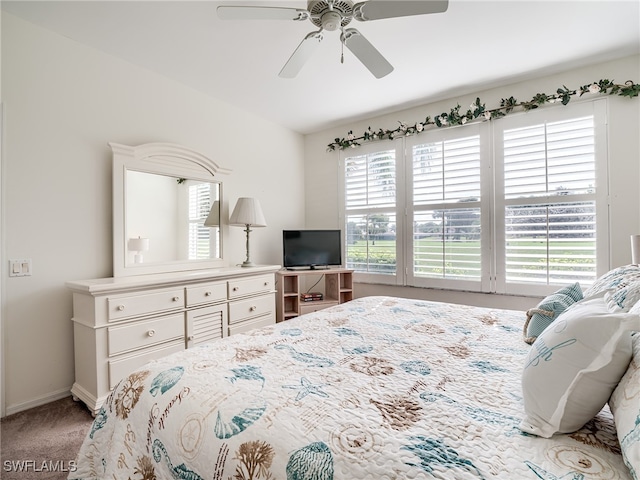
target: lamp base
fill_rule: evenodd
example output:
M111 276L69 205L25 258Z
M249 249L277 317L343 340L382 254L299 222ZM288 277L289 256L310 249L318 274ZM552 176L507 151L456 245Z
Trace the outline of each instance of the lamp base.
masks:
M256 266L253 262L247 261L246 261L241 264L241 267L252 267Z

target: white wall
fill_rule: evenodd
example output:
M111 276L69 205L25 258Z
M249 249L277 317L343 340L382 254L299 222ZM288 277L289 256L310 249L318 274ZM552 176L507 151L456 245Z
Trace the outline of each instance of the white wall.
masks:
M336 138L344 138L350 129L359 137L370 125L373 130L384 129L395 129L400 121L410 124L447 112L458 104L465 108L478 98L490 109L499 106L501 99L513 96L521 101L529 100L537 93L555 93L556 89L564 85L571 89L602 79L610 79L622 84L627 80L640 82L640 57L634 56L618 60L540 78L464 95L329 129L305 137L306 221L307 228L339 228L338 212L340 208L338 189L341 173L338 168L339 152L326 152L326 146ZM631 262L629 235L640 232L640 119L640 98L627 98L608 96L609 125L609 170L610 192L611 251L610 266L616 266ZM529 298L461 293L421 289L357 284L355 291L356 296L387 294L489 306L525 309L535 305L535 300ZM545 108L564 108L560 105Z
M281 229L304 225L303 161L304 141L301 135L237 109L156 74L37 27L5 12L2 16L2 91L5 110L4 180L3 186L5 242L2 265L12 258L32 258L33 276L2 278L4 290L2 319L5 342L4 356L6 415L68 394L74 379L71 293L64 287L65 281L112 276L111 157L107 142L135 145L155 141L181 144L201 152L234 171L223 179L223 215L227 215L239 196L256 196L261 202L269 227L254 230L252 237L252 259L258 263L281 263ZM224 243L226 260L232 264L244 261L244 234L241 228L230 228ZM245 133L248 128L260 127Z

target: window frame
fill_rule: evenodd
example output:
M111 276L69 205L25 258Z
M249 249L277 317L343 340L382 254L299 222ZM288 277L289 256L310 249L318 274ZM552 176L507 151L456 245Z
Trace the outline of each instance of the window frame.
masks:
M416 209L413 204L414 183L413 178L413 148L419 145L432 142L447 141L469 137L478 136L480 140L480 200L474 203L479 204L480 210L481 233L480 234L481 252L490 247L492 239L490 228L483 228L484 225L490 225L491 217L490 201L491 197L490 167L487 160L491 157L490 126L489 122L483 122L466 125L435 129L424 132L419 135L406 138L404 165L406 171L405 178L410 181L406 182L405 208L407 217L406 225L411 227L411 234L406 234L406 285L427 288L438 288L452 290L464 290L484 292L491 292L491 270L490 257L486 255L481 255L481 274L479 280L465 280L446 278L421 277L414 274L413 263L414 253L413 229L415 211L424 211L447 207L452 202L443 202L426 206L420 206Z
M405 216L400 214L400 199L404 198L405 181L403 169L399 168L398 159L402 155L403 143L400 138L392 140L382 140L363 145L357 148L357 152L352 154L351 150L344 150L340 152L339 161L340 180L339 184L340 210L339 219L343 234L343 258L347 267L347 217L351 215L376 213L385 210L374 207L367 207L357 208L347 211L346 204L346 179L345 170L347 157L369 155L379 152L390 150L395 150L395 170L396 192L395 210L396 220L396 274L372 273L357 271L358 280L364 283L394 285L404 285L404 260L402 244L404 244Z

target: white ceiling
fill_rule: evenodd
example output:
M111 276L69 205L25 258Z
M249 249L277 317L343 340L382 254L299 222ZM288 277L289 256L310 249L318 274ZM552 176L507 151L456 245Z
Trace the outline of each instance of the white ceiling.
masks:
M340 63L341 46L338 32L327 32L317 51L295 79L281 79L277 74L304 36L317 28L309 22L277 21L224 21L217 18L216 7L222 4L281 6L306 8L306 0L265 1L243 0L213 1L3 1L3 10L75 40L182 82L200 91L301 133L311 133L329 127L427 102L540 75L544 71L552 73L588 64L640 53L640 0L517 1L451 0L446 13L352 23L396 68L389 76L377 80L346 48L344 65Z

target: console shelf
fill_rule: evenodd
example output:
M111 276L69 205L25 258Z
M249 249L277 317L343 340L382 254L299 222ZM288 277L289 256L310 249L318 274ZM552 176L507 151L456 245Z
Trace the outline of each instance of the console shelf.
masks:
M277 295L276 306L276 321L279 322L305 314L349 301L353 299L353 270L337 268L322 270L283 270L276 272ZM306 293L309 289L315 292L319 291L323 293L323 300L319 300L304 302L300 297L301 293Z

